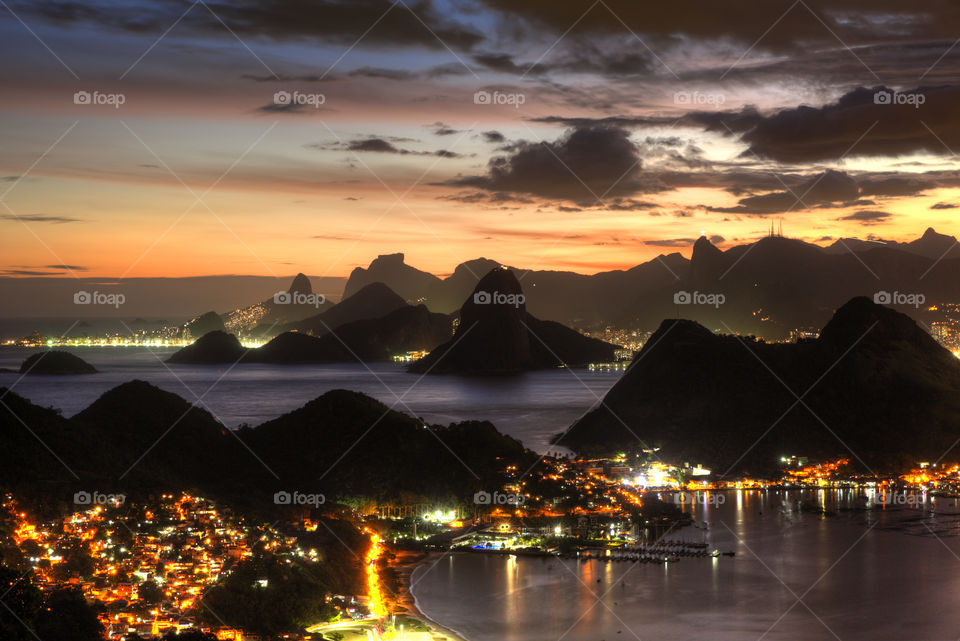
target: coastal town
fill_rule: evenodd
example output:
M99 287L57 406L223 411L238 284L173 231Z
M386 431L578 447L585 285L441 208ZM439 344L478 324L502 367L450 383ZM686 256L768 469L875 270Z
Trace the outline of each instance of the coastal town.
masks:
M323 618L284 639L334 639L345 630L355 630L376 639L430 638L439 628L406 607L395 583L386 581L381 573L413 551L415 559L432 552L510 553L665 563L688 557L717 557L734 553L710 548L704 531L681 532L683 527L697 524L693 508L705 504L721 506L733 492L807 490L846 489L863 495L870 508L916 507L936 496L956 496L960 488L960 466L920 463L907 474L878 478L856 472L848 459L814 462L799 456L782 456L779 477L722 479L697 464L667 465L650 453L599 459L542 459L532 470L506 469L504 486L477 492L472 505L381 505L371 515L353 511L347 516L369 542L361 562L363 593L352 595L326 595ZM165 494L147 501L133 501L124 496L79 492L74 497L76 511L60 518L40 520L30 515L11 494L3 497L2 518L9 536L2 542L8 558L18 557L41 592L48 593L67 586L77 588L95 611L108 639L158 639L172 633L199 631L221 640L250 641L264 637L205 616L205 596L243 562L266 553L285 564L323 565L323 553L302 547L296 535L245 518L205 498L184 493ZM302 532L317 530L320 515L304 515L295 526ZM269 578L255 579L265 589Z

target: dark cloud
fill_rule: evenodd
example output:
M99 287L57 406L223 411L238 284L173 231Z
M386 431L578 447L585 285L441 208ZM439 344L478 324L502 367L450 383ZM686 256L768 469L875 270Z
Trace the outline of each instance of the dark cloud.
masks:
M296 39L330 42L352 45L362 37L365 46L383 47L414 46L440 50L449 47L469 50L484 39L482 34L451 19L431 0L408 0L405 4L385 0L212 0L192 6L184 0L152 3L117 3L107 0L95 0L81 3L71 0L53 1L41 3L16 3L26 14L62 24L90 22L114 29L146 34L162 33L178 20L178 29L231 38L230 30L241 37L263 37L285 42Z
M0 275L13 276L63 276L66 272L75 271L88 271L88 268L84 266L60 264L52 265L30 266L21 265L12 267L8 269L0 270Z
M564 47L554 52L548 64L538 60L518 62L513 55L508 53L485 53L474 55L473 61L482 66L493 71L521 76L534 76L551 73L595 74L618 77L649 74L655 63L652 54L639 41L625 46L622 41L612 42L604 48L601 42L587 38L571 38L566 42Z
M486 131L482 133L485 141L491 143L501 143L506 140L505 136L501 133L492 129L491 131Z
M954 209L960 207L958 204L941 202L930 206L930 210L945 210Z
M294 115L307 115L333 111L332 109L321 106L317 107L312 105L296 103L280 103L270 102L256 109L260 112L275 115L279 114Z
M0 274L7 276L57 276L62 275L62 272L55 272L24 269L9 269L0 271Z
M441 136L447 136L456 134L462 132L447 125L442 122L437 122L432 125L434 135Z
M621 128L596 126L571 130L555 142L519 142L511 155L494 157L490 162L488 175L454 179L449 184L495 191L531 194L552 199L569 200L579 204L597 204L602 199L628 196L640 191L651 190L651 185L641 179L641 161L637 146L629 139L629 132Z
M689 111L679 116L609 116L600 118L572 116L546 116L531 118L532 122L560 125L579 128L593 126L604 126L621 127L627 129L639 129L653 127L666 127L685 126L719 133L726 136L745 133L764 120L764 116L753 106L746 106L737 111Z
M368 139L350 141L347 145L347 150L351 151L364 152L391 153L402 154L412 153L410 151L398 148L391 143L381 138L372 138Z
M81 222L81 219L67 216L37 214L15 215L10 214L8 215L0 215L0 219L27 222L44 223L61 224L77 222Z
M858 200L859 189L855 180L846 173L832 170L808 178L803 182L786 190L742 198L736 207L722 208L708 208L712 211L753 215L765 215L825 206L852 204Z
M892 216L889 212L874 210L861 210L839 218L838 220L856 221L865 224L873 224L886 221Z
M486 53L473 56L473 61L486 68L494 71L516 75L523 75L543 73L548 70L545 66L534 63L525 65L515 62L513 55L502 53Z
M936 186L930 181L914 177L891 177L887 178L860 180L859 185L861 195L866 196L870 195L879 196L910 196L919 194Z
M698 240L695 238L677 238L673 239L668 239L650 240L644 241L644 244L657 247L678 248L691 246ZM712 235L707 238L711 243L716 244L724 242L725 238L719 235Z
M954 26L960 22L960 7L949 0L929 0L923 3L905 3L900 0L875 0L869 4L869 14L865 13L862 0L809 0L795 4L749 0L689 0L681 8L669 3L649 3L632 0L608 0L600 5L578 2L558 2L554 0L480 0L487 6L525 22L531 33L546 33L552 38L568 32L586 37L621 36L633 32L656 44L683 36L696 40L736 41L763 51L803 50L811 48L811 43L825 43L836 47L838 40L850 46L875 42L879 36L892 34L905 42L917 37L942 38L951 42L956 38Z
M652 117L638 116L612 116L600 118L588 117L558 116L542 116L529 119L533 122L558 125L574 128L601 127L615 127L629 129L652 126L667 125L676 122L677 118L650 116Z
M240 78L260 83L307 83L334 82L357 78L365 78L381 80L392 80L401 81L419 78L435 78L452 75L457 76L471 73L470 69L459 63L447 63L420 70L398 69L365 66L342 73L308 74L242 74Z
M960 86L927 87L899 92L883 86L871 88L860 87L847 92L834 102L816 107L803 105L762 115L755 107L748 106L736 111L692 111L674 118L659 116L614 116L599 118L549 116L533 119L538 122L580 127L606 125L634 129L649 127L680 125L737 138L748 147L740 156L745 160L765 159L788 163L805 163L836 160L850 156L896 157L914 153L949 155L960 146L960 120L954 116L960 109ZM910 184L905 177L868 187L867 195L909 195L923 191L921 183Z
M696 242L696 238L678 238L676 239L670 239L650 240L644 241L644 244L651 246L658 247L677 248L690 247Z
M633 211L651 209L660 206L655 203L647 201L640 201L635 199L619 197L605 201L605 208L614 211Z
M493 192L475 191L451 195L441 196L441 199L471 204L480 203L485 203L497 205L506 204L516 205L523 204L534 204L535 201L525 197L503 192Z
M373 137L350 141L344 144L339 143L332 145L313 144L307 145L308 148L326 150L340 150L352 152L362 152L403 155L424 156L435 156L445 158L458 158L462 155L444 149L433 151L417 151L395 146L394 142L401 141L413 141L407 138L394 138Z
M858 88L845 94L836 102L820 107L802 106L781 111L758 121L753 128L743 133L742 140L750 147L746 153L782 162L809 162L840 159L845 156L897 156L919 152L952 155L950 149L960 144L960 121L955 115L960 107L960 87L921 88L898 94L886 87ZM900 104L885 104L886 96L903 95L905 100L924 101L922 105Z

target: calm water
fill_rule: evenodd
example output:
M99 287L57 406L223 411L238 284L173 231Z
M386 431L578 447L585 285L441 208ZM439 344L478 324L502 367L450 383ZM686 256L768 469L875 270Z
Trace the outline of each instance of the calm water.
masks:
M955 640L960 636L960 534L957 500L940 498L923 507L891 507L840 513L832 518L795 511L797 493L744 491L727 493L725 505L695 507L696 521L710 523L709 530L688 528L669 538L706 539L712 547L736 552L735 558L685 559L668 565L510 557L463 553L436 557L416 569L412 577L413 592L424 614L476 641L590 641L638 639L657 641L806 641L828 639L884 641ZM863 495L832 492L804 493L833 504L863 505Z
M19 374L0 372L0 387L13 386L14 391L39 405L60 408L67 417L79 412L112 387L134 379L142 379L195 403L200 396L205 407L231 428L243 423L255 425L299 407L327 391L340 388L363 392L402 412L417 415L430 422L444 424L468 419L491 420L499 430L522 440L529 447L541 451L547 448L550 438L565 429L602 397L618 378L620 373L556 370L530 373L517 377L487 379L407 374L402 366L389 363L370 364L372 372L360 364L284 366L245 364L230 369L224 366L165 365L160 362L176 350L129 348L81 348L68 350L95 366L100 373L82 376L54 377L31 376L21 379ZM0 368L16 370L33 351L24 349L0 349Z

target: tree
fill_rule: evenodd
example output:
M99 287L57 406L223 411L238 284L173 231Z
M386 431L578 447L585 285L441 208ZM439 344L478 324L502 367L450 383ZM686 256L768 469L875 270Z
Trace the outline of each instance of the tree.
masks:
M94 611L87 603L81 591L76 588L64 588L51 593L47 598L36 620L36 630L38 638L62 641L102 641L105 632Z
M165 595L162 589L153 581L148 580L141 583L138 588L138 599L150 605L154 605L162 601Z
M309 625L327 619L330 613L325 605L326 589L317 576L318 567L311 567L308 571L299 560L290 563L273 555L242 561L227 578L208 592L203 601L201 615L210 617L210 622L223 622L265 636L273 636L284 633L301 631Z
M6 566L0 565L0 594L4 594L3 603L7 607L0 607L0 639L12 641L34 641L33 622L43 602L42 595L38 589L31 584L31 574L21 574Z

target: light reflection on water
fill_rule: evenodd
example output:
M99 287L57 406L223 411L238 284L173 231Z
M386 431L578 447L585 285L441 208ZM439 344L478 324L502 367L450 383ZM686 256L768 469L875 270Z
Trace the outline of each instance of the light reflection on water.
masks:
M413 413L431 422L443 424L465 420L490 420L499 430L522 440L529 447L543 452L552 437L563 431L602 397L623 373L555 370L528 373L517 377L476 378L407 374L401 366L390 363L350 364L279 366L246 363L235 367L170 365L168 370L162 363L175 349L120 348L77 348L68 350L93 364L101 373L81 376L27 377L21 380L19 374L0 372L0 387L15 385L14 391L39 405L60 408L67 417L79 412L112 387L134 379L146 380L191 402L202 396L205 407L232 429L244 422L253 426L295 409L334 388L363 392L404 413ZM0 369L16 370L33 351L21 349L0 349Z
M960 631L960 611L955 607L960 581L960 528L960 508L956 499L927 497L916 505L879 504L865 491L827 489L807 491L731 491L722 506L705 502L685 507L694 514L697 525L672 534L669 538L708 542L711 549L737 552L735 557L684 559L671 565L454 554L427 572L428 563L413 574L415 596L425 613L474 641L513 641L629 639L752 640L862 639L866 640L955 639ZM813 502L834 515L826 517L799 506Z

